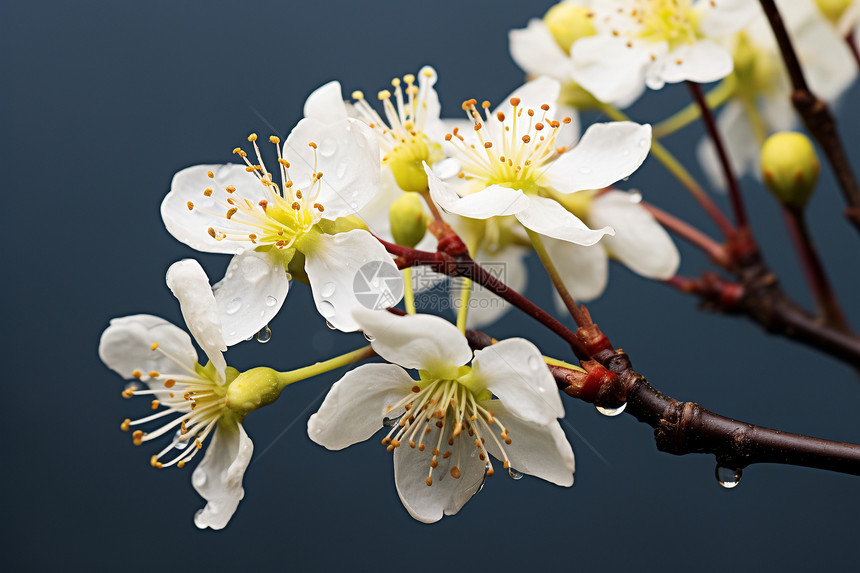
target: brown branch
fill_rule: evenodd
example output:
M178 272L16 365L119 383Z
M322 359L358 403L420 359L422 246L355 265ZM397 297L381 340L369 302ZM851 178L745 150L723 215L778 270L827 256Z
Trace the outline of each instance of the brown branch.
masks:
M728 256L724 247L695 227L655 206L643 201L641 205L652 215L657 222L670 231L703 251L717 265L724 268L729 266Z
M791 97L794 106L809 131L818 142L827 157L842 191L847 205L845 216L860 232L860 188L844 147L838 134L836 123L826 103L814 95L809 88L790 38L774 0L760 0L762 6L771 26L780 49L794 90Z
M614 409L626 404L625 412L653 428L657 450L677 455L700 453L714 455L718 465L738 471L754 463L775 463L808 467L856 475L860 475L860 445L831 441L778 431L734 420L714 413L693 402L680 402L663 394L648 383L645 378L633 370L629 358L624 352L615 350L595 324L577 331L585 346L593 354L594 360L583 362L586 373L558 366L549 366L559 388L569 396L609 409ZM493 341L489 335L479 331L466 331L470 346L477 349L491 345Z

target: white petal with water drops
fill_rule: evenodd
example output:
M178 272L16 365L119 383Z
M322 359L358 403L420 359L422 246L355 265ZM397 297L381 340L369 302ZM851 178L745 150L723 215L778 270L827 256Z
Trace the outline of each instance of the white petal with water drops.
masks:
M289 283L283 264L275 253L247 250L233 257L224 278L212 287L219 308L225 344L230 346L242 341L253 335L270 322L278 312L283 304L288 293Z
M250 461L253 451L253 444L241 424L232 425L228 423L219 422L203 459L193 473L192 484L197 492L207 501L206 506L195 515L194 521L198 528L222 529L226 526L244 495L242 484L244 473Z

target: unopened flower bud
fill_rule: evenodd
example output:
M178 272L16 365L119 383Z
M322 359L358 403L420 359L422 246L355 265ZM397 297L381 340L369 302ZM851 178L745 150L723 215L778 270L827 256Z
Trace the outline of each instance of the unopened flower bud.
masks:
M427 176L424 170L423 163L431 165L443 158L440 145L431 143L423 133L417 133L403 141L396 147L386 154L383 160L384 164L389 166L399 187L404 191L419 192L425 191L429 188Z
M809 139L804 134L793 132L779 132L769 137L763 145L761 155L761 167L763 179L766 185L782 204L793 209L803 209L814 190L820 170L820 164L815 151Z
M580 38L595 35L596 31L593 25L591 16L589 16L590 10L586 7L577 5L572 2L564 1L551 7L544 16L543 21L557 43L565 53L569 53L573 43Z
M854 0L815 0L815 2L822 13L832 24L838 24L841 17Z
M279 397L281 390L278 373L274 369L263 367L258 367L239 374L227 388L227 406L236 413L245 414L272 403Z
M428 220L421 198L413 193L405 193L392 203L389 212L389 217L393 238L397 244L413 248L419 243L424 236L427 228Z

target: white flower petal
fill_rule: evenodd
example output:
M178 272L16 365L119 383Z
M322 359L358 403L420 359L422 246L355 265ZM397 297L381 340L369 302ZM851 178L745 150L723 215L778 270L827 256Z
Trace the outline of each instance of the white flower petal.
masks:
M516 214L516 218L526 227L542 235L586 246L595 244L605 235L610 235L615 232L608 227L596 230L592 230L579 219L563 207L555 200L537 196L531 196L528 208Z
M658 60L649 69L648 74L658 76L659 82L674 83L689 81L700 83L711 83L727 76L733 71L733 58L726 48L710 40L700 40L693 45L684 44Z
M514 415L523 420L539 424L549 424L565 414L556 384L539 350L530 342L521 338L511 338L474 352L473 375L501 400Z
M108 327L101 336L99 347L99 357L108 367L127 380L133 378L132 373L137 370L143 374L140 380L149 381L149 372L169 373L182 370L175 362L160 352L152 350L151 345L157 342L160 348L177 359L182 364L193 371L198 358L190 337L186 332L162 318L150 315L141 314L112 319Z
M827 101L832 101L839 97L852 83L857 75L857 65L847 44L842 37L835 33L833 27L818 14L814 14L812 18L808 19L801 28L793 31L797 51L807 80L813 93Z
M632 174L644 161L650 151L651 141L651 125L642 125L632 122L610 122L612 123L594 124L588 128L579 143L571 150L564 153L550 165L541 178L538 184L566 194L582 190L602 189Z
M539 76L543 75L567 81L571 73L572 65L568 55L564 53L542 20L538 19L531 19L525 29L518 29L510 30L508 34L510 52L513 59L528 75Z
M481 250L474 257L487 271L501 279L508 288L521 293L525 291L528 276L525 260L530 251L527 247L511 245L492 253ZM472 284L469 302L469 309L466 323L468 328L481 328L495 322L511 308L510 304L488 290L479 284ZM458 308L461 295L460 289L451 288L452 308Z
M342 94L341 84L337 81L331 81L314 90L308 97L304 105L304 117L314 119L326 123L334 123L341 122L348 117Z
M431 169L425 163L425 172L427 173L431 197L444 211L475 219L485 219L496 216L502 216L514 214L526 208L529 204L529 200L520 190L494 185L490 186L461 198L450 184L443 181L434 175Z
M699 31L708 37L717 39L731 35L741 30L759 13L760 9L757 3L746 0L718 0L714 2L699 2L705 8L699 27ZM796 0L792 0L791 4L800 4Z
M405 290L401 273L381 243L366 231L358 229L335 235L321 234L306 253L305 267L310 283L317 310L334 327L345 332L356 331L359 327L351 315L354 309L384 309L395 305L401 300Z
M472 352L465 338L453 324L437 316L422 314L399 316L386 312L362 309L354 311L353 315L360 328L372 338L371 347L384 359L408 369L428 370L433 376L440 378L456 378L457 369L471 360Z
M199 528L221 529L225 527L236 510L240 501L244 496L242 480L253 453L253 444L240 423L235 426L219 420L204 457L192 474L192 484L197 492L207 501L207 505L194 516L195 525Z
M504 446L504 450L508 455L512 468L520 472L535 476L560 486L570 487L573 483L575 467L574 454L557 420L545 425L521 421L498 400L490 400L480 403L483 407L491 411L508 430L511 444ZM492 455L498 459L505 459L498 446L493 439L486 439L485 446Z
M199 251L234 254L237 250L248 246L248 241L237 241L229 239L217 240L207 232L210 227L223 232L234 232L244 237L248 235L248 227L236 221L226 219L226 203L229 195L225 190L229 184L236 188L236 195L246 198L255 204L262 199L268 199L268 192L254 175L245 171L245 166L227 164L223 165L199 165L187 168L177 173L172 180L171 189L161 204L161 215L168 232L180 241ZM203 194L206 188L214 190L210 197ZM210 170L215 178L207 177ZM193 208L189 210L188 203L193 203Z
M222 329L225 345L231 346L249 338L268 324L280 310L288 293L289 281L282 263L272 253L249 250L233 257L224 278L212 287L213 293L218 306L222 325Z
M167 272L166 279L167 285L179 301L183 317L190 331L216 369L219 382L224 383L226 364L222 352L227 350L222 333L222 328L218 305L212 292L207 275L198 262L192 259L185 259L172 264Z
M635 272L645 277L662 280L668 279L675 275L680 263L680 256L676 246L666 231L639 202L638 195L612 190L594 199L589 215L589 221L596 225L611 225L615 231L615 235L604 239L603 243L610 253Z
M573 298L579 302L588 302L595 299L602 294L606 287L608 280L608 257L602 242L591 246L580 246L570 242L545 237L543 241L551 260L555 265L565 286L571 294ZM568 312L559 296L556 305L560 312L565 314Z
M283 154L290 163L289 174L293 182L293 187L307 193L311 192L311 184L315 167L324 175L318 184L319 191L315 201L323 205L325 218L332 219L353 214L363 207L378 190L380 177L379 150L376 136L371 129L361 121L350 119L327 124L313 118L305 118L296 125L285 142ZM317 145L316 151L311 147L310 142Z
M460 478L454 478L450 473L450 469L457 464L456 452L447 458L437 457L438 465L432 472L432 485L428 486L425 481L430 471L431 453L429 447L423 452L404 444L394 450L394 477L398 494L404 506L413 518L425 523L432 523L440 520L443 516L456 514L460 509L479 489L484 479L485 463L479 459L480 448L464 448L459 462ZM425 443L435 444L440 430L433 425L433 431L425 436Z
M415 382L402 367L391 364L365 364L349 372L333 384L318 412L312 415L307 424L308 436L315 442L331 450L339 450L370 437L383 426L383 421L386 416L393 418L402 414L405 409L387 410L403 398L411 393Z
M643 93L645 86L645 69L651 62L651 56L665 53L667 49L663 44L647 44L643 42L634 42L632 47L627 46L627 39L604 35L582 37L573 44L571 51L574 66L571 77L600 101L624 107L632 103Z

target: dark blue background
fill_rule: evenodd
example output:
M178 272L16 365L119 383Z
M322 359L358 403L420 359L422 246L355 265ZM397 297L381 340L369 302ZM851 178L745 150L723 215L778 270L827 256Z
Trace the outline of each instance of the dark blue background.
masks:
M430 527L411 520L394 493L390 456L374 440L334 454L309 441L304 424L340 372L290 388L277 403L245 421L257 449L245 479L246 496L228 529L221 532L197 531L191 517L203 502L191 488L189 471L152 471L147 448L133 448L118 422L146 411L145 403L121 400L122 382L98 361L97 338L111 317L146 311L181 324L178 306L163 282L167 265L183 257L198 256L213 278L221 277L227 258L197 254L165 233L157 209L175 171L197 163L226 161L251 130L269 134L263 117L284 137L300 116L305 95L323 82L338 77L346 88L374 93L392 78L431 63L438 68L443 109L454 116L467 96L498 101L522 80L507 54L507 30L543 13L551 2L265 2L55 2L3 2L0 13L4 230L2 549L4 564L14 569L42 570L89 566L99 569L425 570L442 568L687 569L726 571L742 569L826 570L856 567L860 506L857 478L792 467L758 466L748 469L740 486L727 492L714 479L714 460L704 456L675 457L655 451L651 431L628 416L606 419L586 404L566 399L567 432L577 454L576 485L566 490L529 477L516 482L499 473L456 515ZM657 387L680 399L695 400L718 412L766 426L860 443L860 384L848 367L764 332L746 320L702 314L692 301L615 265L608 293L589 307L601 325ZM296 284L266 346L245 342L229 352L230 363L242 369L264 363L285 370L364 344L360 336L331 333L313 310L307 287ZM857 236L841 218L842 201L827 170L810 210L813 232L852 321L859 327ZM753 222L770 262L799 301L810 304L773 200L751 180L745 188ZM714 231L690 198L652 159L631 181L653 202ZM491 330L495 337L527 336L548 353L566 357L564 346L539 326L513 313ZM641 121L659 120L688 101L684 88L651 94L631 111ZM860 146L857 85L845 97L842 132L852 151ZM695 126L667 141L688 164L701 131ZM550 307L549 288L533 261L529 296ZM694 275L707 265L702 256L682 244L683 272Z

